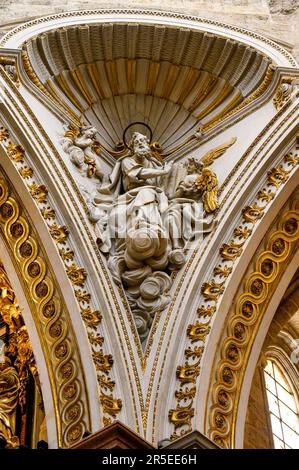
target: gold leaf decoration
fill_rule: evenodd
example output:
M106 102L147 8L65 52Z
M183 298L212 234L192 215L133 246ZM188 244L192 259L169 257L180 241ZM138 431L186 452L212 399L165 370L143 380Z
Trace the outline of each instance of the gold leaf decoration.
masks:
M219 297L224 291L224 282L220 283L216 283L213 279L211 282L207 282L203 284L201 288L201 292L203 296L206 300L217 300Z
M47 202L48 189L47 189L45 185L40 185L35 182L31 183L33 184L28 185L28 187L33 198L39 203L43 203Z
M115 418L117 414L121 411L122 407L122 401L119 399L115 399L114 400L113 395L107 395L102 392L100 396L100 402L103 408L103 412L108 414Z
M202 306L198 308L197 311L198 316L206 316L210 317L215 313L216 309L216 307L215 306L211 306L207 307Z
M269 202L274 199L275 195L272 191L263 189L258 192L257 197L258 199L263 201L265 202Z
M33 170L32 168L28 166L24 166L19 169L19 173L21 174L22 178L27 179L31 178L33 175Z
M221 257L225 260L235 261L241 254L243 250L242 249L242 245L232 242L228 243L230 244L223 244L220 250Z
M9 133L8 129L7 129L2 126L0 128L0 141L7 140L9 137Z
M50 234L57 244L65 244L69 234L69 231L66 226L62 226L58 225L55 223L51 224L53 225L49 225Z
M83 287L87 277L87 273L85 269L83 267L79 267L75 264L72 264L72 265L66 268L66 272L69 278L74 285L80 286Z
M22 146L13 143L9 143L9 144L6 148L7 155L8 155L10 159L14 160L16 162L23 162L24 160L24 156L25 152Z
M210 331L210 327L203 323L197 323L193 325L192 324L187 327L187 334L190 339L192 343L196 341L204 341L206 336Z
M213 273L214 271L214 275L217 275L221 277L227 278L232 271L232 267L226 266L222 266L218 265L220 266L215 267Z
M235 228L233 233L235 237L239 238L240 239L248 239L252 232L252 229L245 227L240 227L242 226Z
M289 172L285 170L282 166L280 166L276 168L272 168L267 174L267 178L269 185L273 185L277 188L287 181Z
M104 354L102 350L91 353L97 370L100 370L101 372L108 373L110 370L113 364L113 359L111 355L110 354L106 355Z
M193 408L191 403L188 405L183 407L178 405L176 409L173 409L169 410L169 416L168 414L169 419L174 425L175 429L179 428L186 425L190 428L191 428L191 420L194 416L194 408Z
M90 328L96 329L97 326L101 323L102 317L99 311L91 311L93 310L89 307L85 308L81 308L81 314L83 319Z
M41 213L44 219L46 220L50 220L55 218L55 211L54 209L50 207L46 207L41 209Z
M263 208L259 207L255 202L254 204L247 206L242 210L242 212L245 222L257 223L255 222L263 217Z

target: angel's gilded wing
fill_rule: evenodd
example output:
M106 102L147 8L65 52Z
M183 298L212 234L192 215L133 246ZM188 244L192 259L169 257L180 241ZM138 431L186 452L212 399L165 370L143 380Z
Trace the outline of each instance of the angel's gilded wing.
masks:
M210 165L214 162L214 160L221 156L224 152L236 142L237 138L238 137L233 137L228 141L209 151L205 154L203 156L200 160L202 163L204 167L206 167Z
M202 193L202 200L205 212L208 214L214 212L218 207L218 182L217 177L214 171L208 168L204 168L201 175L198 178L195 183L197 187Z

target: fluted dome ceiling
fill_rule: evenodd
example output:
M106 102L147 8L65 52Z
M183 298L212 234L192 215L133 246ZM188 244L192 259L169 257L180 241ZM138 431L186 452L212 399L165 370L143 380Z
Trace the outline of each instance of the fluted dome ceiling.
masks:
M134 121L140 121L149 125L153 132L153 140L158 141L166 151L189 139L199 129L207 129L264 92L269 82L270 59L253 48L226 38L195 30L170 26L145 24L102 23L98 24L71 26L43 33L24 44L23 53L25 69L33 82L57 105L70 115L83 116L85 120L97 127L103 143L112 150L122 138L124 129Z

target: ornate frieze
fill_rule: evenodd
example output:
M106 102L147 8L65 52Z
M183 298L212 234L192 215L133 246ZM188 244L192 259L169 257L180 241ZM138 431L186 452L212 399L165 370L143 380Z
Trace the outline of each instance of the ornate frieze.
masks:
M210 408L209 419L210 424L209 435L220 447L233 447L236 418L243 375L246 368L249 352L270 299L285 268L298 248L299 230L298 193L286 209L280 213L278 221L270 232L254 263L254 267L248 272L243 281L241 291L232 303L233 313L230 317L225 333L221 340L220 348L220 358L215 365L216 378L212 390L212 404Z
M9 247L20 275L20 279L24 280L23 286L30 303L44 352L50 377L56 376L56 380L52 385L52 390L57 422L58 436L59 445L66 446L79 439L90 426L86 414L87 404L82 373L79 367L80 362L76 351L74 339L71 335L66 314L60 292L47 266L47 261L38 243L34 230L30 225L20 205L6 181L2 176L0 180L0 227L2 235ZM75 412L76 419L72 419Z
M87 278L87 273L85 269L77 265L74 261L74 252L69 246L69 231L67 227L58 223L55 211L48 203L48 189L42 184L33 181L34 175L33 169L25 164L25 152L21 145L12 143L9 139L9 131L5 132L3 127L3 137L2 142L7 154L17 167L21 175L24 168L30 168L30 177L27 169L25 180L29 191L31 195L36 202L44 219L46 220L50 235L57 246L59 253L65 265L66 273L70 280L74 288L74 293L80 306L82 319L85 324L92 349L95 367L97 371L97 376L100 390L99 401L103 393L107 392L107 388L104 382L100 379L102 371L107 375L107 379L115 385L109 376L113 362L112 356L109 355L110 359L109 368L104 368L99 367L99 360L105 361L106 356L103 349L104 338L97 332L95 337L94 329L100 325L102 317L100 313L94 310L91 305L91 294L85 290L80 289L85 286L85 282ZM109 414L109 408L105 405L104 423L108 425L115 416L115 407ZM115 398L110 387L110 401L116 400L118 404L117 408L120 412L121 407L119 398ZM21 155L22 158L16 158L16 155ZM78 434L77 438L81 437ZM95 323L95 316L97 319Z
M255 225L261 221L267 206L271 204L280 186L287 181L299 162L297 154L291 152L284 156L281 164L270 170L266 176L264 185L257 191L256 198L242 210L242 219L234 230L232 239L228 242L223 244L219 251L221 261L213 270L214 277L208 282L202 284L201 291L204 302L197 310L197 322L193 325L189 325L186 332L191 345L185 351L185 365L178 366L176 376L180 385L175 393L178 409L183 405L194 410L194 399L183 394L187 383L184 378L182 371L189 370L192 383L196 385L200 370L200 362L209 331L209 325L213 316L216 312L218 303L225 290L226 285L233 270L234 264L242 254L245 244L253 232ZM169 413L169 419L174 425L174 431L171 435L171 439L176 439L193 429L191 417L187 424L172 420L173 413ZM246 331L242 322L234 322L234 336L241 341L246 336ZM252 283L251 287L253 295L262 296L264 285L261 279L255 278ZM234 376L230 367L224 367L221 373L224 382L233 387ZM239 354L234 344L228 347L227 354L234 365L239 359ZM194 336L190 336L190 331L196 331L197 325L203 325L208 334L194 340ZM215 418L219 429L226 429L226 422L221 413L216 413ZM229 406L230 398L226 391L220 389L220 399L225 406ZM263 274L270 272L272 268L271 260L266 259L262 264ZM279 251L283 248L278 245L284 243L278 239L273 242L273 249ZM244 315L249 314L251 305L244 303L243 308ZM192 354L191 350L195 347L200 347L200 355ZM221 445L220 439L215 439L216 444ZM265 198L264 194L272 196ZM283 174L283 181L279 178Z

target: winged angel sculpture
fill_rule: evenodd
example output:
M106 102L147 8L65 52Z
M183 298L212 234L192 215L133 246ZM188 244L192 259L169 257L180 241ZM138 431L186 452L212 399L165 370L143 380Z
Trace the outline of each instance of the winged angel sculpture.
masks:
M170 301L171 271L178 270L185 264L187 251L193 247L204 234L211 231L215 223L214 214L218 207L218 183L216 174L210 167L214 160L222 155L237 139L232 139L205 154L201 159L190 158L184 163L162 162L156 151L152 150L148 137L135 131L129 144L129 153L118 160L111 173L104 175L97 161L97 148L93 140L96 129L87 127L81 130L81 135L66 134L62 142L64 150L69 154L72 161L81 171L88 172L90 167L97 180L93 190L88 193L87 201L90 219L95 225L99 249L107 255L109 268L115 282L119 285L123 284L142 341L147 337L154 315L164 309Z

